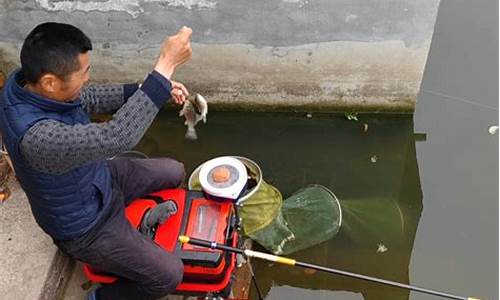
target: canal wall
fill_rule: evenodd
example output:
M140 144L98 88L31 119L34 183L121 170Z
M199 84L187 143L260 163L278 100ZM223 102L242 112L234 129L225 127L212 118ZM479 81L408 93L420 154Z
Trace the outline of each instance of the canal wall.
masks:
M183 25L193 27L193 58L178 70L173 78L184 83L191 91L203 94L214 106L223 109L262 109L386 111L410 112L414 109L421 82L435 22L439 0L277 0L257 1L235 0L59 0L0 0L0 71L7 74L19 64L18 55L23 39L34 26L45 21L67 22L78 26L92 39L94 46L91 56L93 70L91 76L93 82L121 82L140 81L152 68L162 40L175 32Z

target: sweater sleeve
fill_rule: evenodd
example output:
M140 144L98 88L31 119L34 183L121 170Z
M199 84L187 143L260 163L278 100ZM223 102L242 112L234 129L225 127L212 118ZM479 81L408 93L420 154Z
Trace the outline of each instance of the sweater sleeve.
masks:
M113 116L109 122L70 125L51 119L42 120L33 125L25 134L20 145L21 154L31 167L38 171L53 174L62 174L72 169L99 159L106 159L136 146L154 119L160 108L170 96L170 91L154 75L149 75L143 84Z
M98 113L105 113L117 110L118 108L122 106L131 95L138 89L139 85L137 84L125 84L123 85L91 85L86 87L81 91L80 96L83 107L87 113L91 114Z

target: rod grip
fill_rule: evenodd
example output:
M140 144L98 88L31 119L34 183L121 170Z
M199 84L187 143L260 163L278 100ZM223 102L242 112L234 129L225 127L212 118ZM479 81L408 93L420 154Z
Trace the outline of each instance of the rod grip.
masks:
M211 249L215 249L237 253L243 254L243 250L238 248L232 247L224 244L220 244L213 241L209 241L190 237L182 235L181 234L178 238L179 242L184 243L182 244L188 243L193 245L205 247Z
M186 236L182 235L181 234L178 238L179 242L183 243L184 244L188 243L194 245L201 246L209 248L215 248L216 245L218 245L214 242L203 240Z

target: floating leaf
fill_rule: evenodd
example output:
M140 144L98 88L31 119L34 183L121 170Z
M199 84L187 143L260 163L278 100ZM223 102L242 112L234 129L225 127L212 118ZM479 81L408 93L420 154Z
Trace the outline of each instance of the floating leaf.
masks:
M0 189L0 204L2 204L10 197L11 193L8 187L3 187L1 188Z
M499 126L490 126L488 130L491 135L495 135L497 132L499 128Z
M345 116L348 120L353 120L358 121L357 114L358 116L358 113L352 112L347 113L346 111Z
M377 249L377 253L383 253L387 251L388 251L388 249L384 244L380 243L376 246L378 247Z
M87 281L82 284L81 283L81 288L84 290L89 290L92 286L93 285L92 281L88 280L90 281Z
M363 125L363 131L365 134L368 130L368 125L369 124L365 123Z

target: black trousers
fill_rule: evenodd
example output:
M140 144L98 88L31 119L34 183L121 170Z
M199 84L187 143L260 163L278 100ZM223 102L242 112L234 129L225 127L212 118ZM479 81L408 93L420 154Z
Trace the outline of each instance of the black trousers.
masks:
M113 194L112 207L109 216L105 217L88 232L81 237L70 241L55 241L56 245L64 252L78 260L89 264L99 270L118 276L119 280L112 284L102 286L98 292L99 299L106 300L118 299L123 300L140 300L157 299L167 295L175 290L176 286L181 282L183 273L183 265L179 257L162 249L151 240L140 233L130 225L125 216L124 210L125 206L138 197L163 189L177 187L182 183L185 176L184 165L169 158L147 159L118 158L107 162L113 178Z

